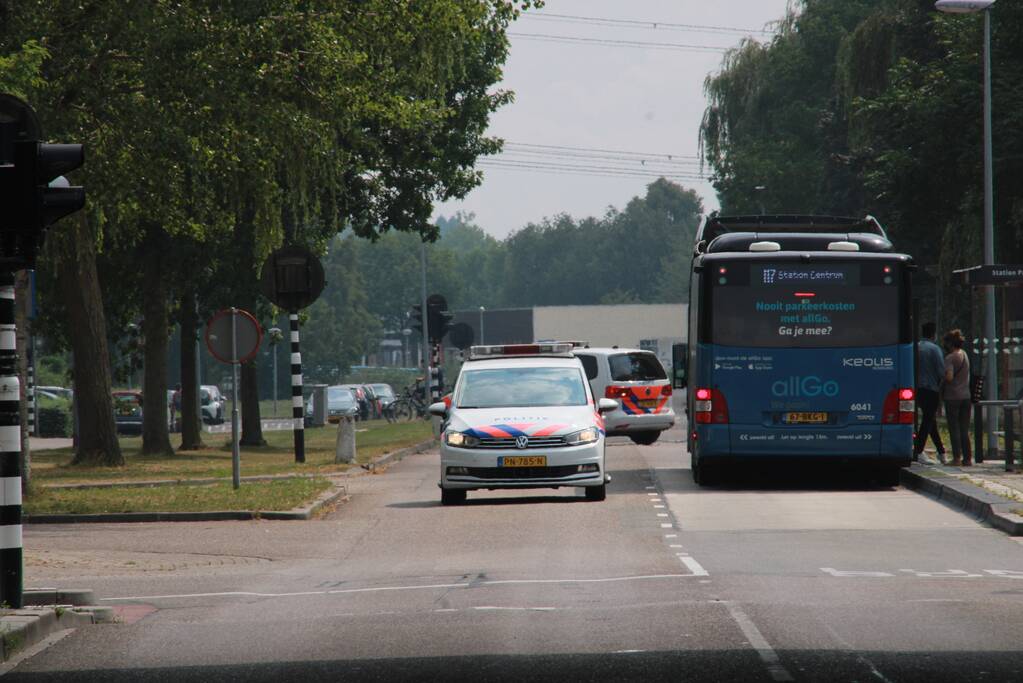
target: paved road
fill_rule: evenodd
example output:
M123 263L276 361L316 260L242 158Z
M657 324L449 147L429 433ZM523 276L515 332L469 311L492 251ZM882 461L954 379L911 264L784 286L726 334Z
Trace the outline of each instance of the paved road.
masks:
M760 472L709 491L694 487L678 432L647 448L616 438L608 453L613 480L605 503L585 502L574 490L471 493L468 506L439 507L436 453L413 456L383 473L356 480L351 501L319 521L27 527L28 584L93 587L106 604L118 606L126 623L80 629L18 667L9 677L23 681L220 680L461 680L558 680L999 681L1023 679L1023 549L1022 544L914 492L877 486L847 473L824 473Z

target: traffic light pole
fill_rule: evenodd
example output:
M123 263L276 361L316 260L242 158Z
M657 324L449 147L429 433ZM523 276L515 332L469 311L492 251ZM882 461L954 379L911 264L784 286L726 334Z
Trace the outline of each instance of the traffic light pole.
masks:
M432 360L430 350L429 320L427 296L426 263L426 255L425 242L421 242L421 297L422 339L421 345L423 350L424 374L424 400L429 402L430 385L432 374Z
M20 390L16 349L14 272L0 272L0 605L23 608L23 581L21 455Z
M297 312L289 312L291 348L292 397L293 415L293 423L295 462L300 463L305 463L304 440L304 419L303 384L300 349L299 321Z

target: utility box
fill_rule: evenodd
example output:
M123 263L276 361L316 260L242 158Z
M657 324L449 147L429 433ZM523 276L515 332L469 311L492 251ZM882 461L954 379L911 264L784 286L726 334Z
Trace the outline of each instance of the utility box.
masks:
M313 408L310 426L321 427L326 424L328 407L327 392L328 385L322 384L317 384L312 387L311 399Z

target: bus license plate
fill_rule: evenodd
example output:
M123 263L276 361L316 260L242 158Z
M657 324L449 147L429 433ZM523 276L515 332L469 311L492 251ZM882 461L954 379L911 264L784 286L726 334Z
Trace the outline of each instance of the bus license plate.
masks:
M824 412L791 412L784 414L784 422L791 424L823 424L828 422L828 413Z
M503 456L498 458L498 467L545 467L547 464L546 456Z

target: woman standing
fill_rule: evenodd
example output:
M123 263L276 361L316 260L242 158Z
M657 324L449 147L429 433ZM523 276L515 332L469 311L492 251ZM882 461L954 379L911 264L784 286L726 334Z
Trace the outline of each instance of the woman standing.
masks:
M944 404L952 446L953 460L951 464L955 466L971 466L972 462L969 434L969 427L971 407L970 384L970 363L967 355L962 349L964 339L960 329L953 329L945 334L943 340L946 353L944 366L945 372L943 390Z

